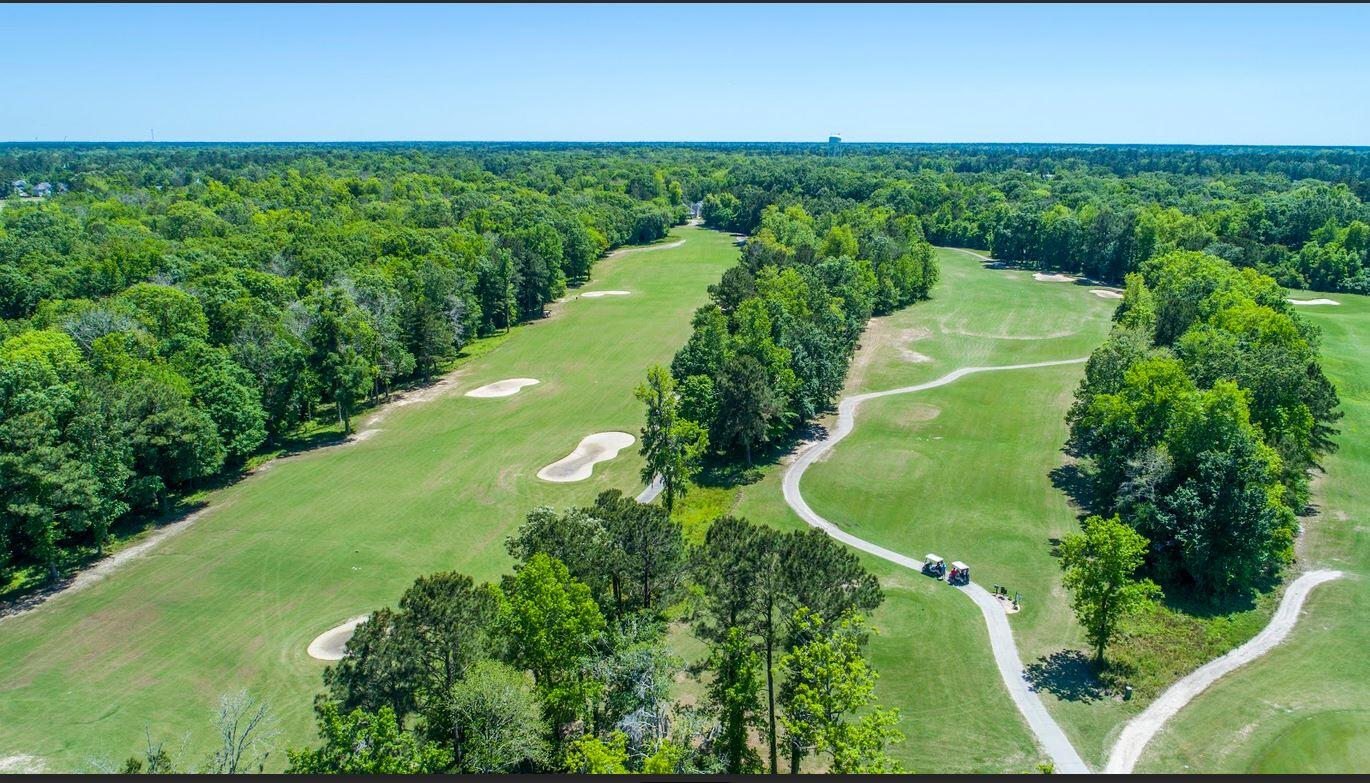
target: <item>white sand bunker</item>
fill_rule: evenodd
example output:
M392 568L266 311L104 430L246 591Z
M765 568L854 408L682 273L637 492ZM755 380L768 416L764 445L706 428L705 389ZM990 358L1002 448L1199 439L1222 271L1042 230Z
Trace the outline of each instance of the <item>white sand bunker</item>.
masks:
M605 290L603 291L593 291L581 293L581 296L588 298L595 298L609 296L623 296L630 295L631 291L621 290Z
M595 464L615 457L620 451L636 442L634 436L623 432L610 431L592 434L585 437L569 455L544 467L536 474L538 478L548 481L561 483L581 481L590 478Z
M351 618L342 624L319 635L309 645L307 651L310 656L318 660L331 661L341 660L345 655L345 648L347 643L352 637L357 626L368 619L369 615L362 615Z
M1049 274L1037 272L1033 275L1034 280L1041 282L1074 282L1075 278L1066 275L1058 274Z
M512 378L491 383L466 392L465 396L476 398L493 398L510 396L517 393L527 386L538 384L539 380L531 378Z
M1286 300L1295 305L1340 305L1340 302L1326 298L1320 298L1304 300L1290 298Z
M1101 298L1110 299L1123 299L1123 294L1119 292L1105 289L1091 289L1091 293Z

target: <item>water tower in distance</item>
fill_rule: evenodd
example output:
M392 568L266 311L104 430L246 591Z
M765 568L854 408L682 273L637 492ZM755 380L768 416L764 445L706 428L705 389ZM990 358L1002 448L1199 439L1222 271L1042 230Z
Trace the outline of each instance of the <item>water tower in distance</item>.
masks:
M840 134L833 134L828 137L827 148L828 155L835 156L840 154L841 137Z

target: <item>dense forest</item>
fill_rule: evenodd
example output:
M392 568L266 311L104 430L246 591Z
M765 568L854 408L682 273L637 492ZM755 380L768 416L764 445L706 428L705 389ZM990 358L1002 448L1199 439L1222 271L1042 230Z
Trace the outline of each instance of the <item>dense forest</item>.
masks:
M1158 304L1171 295L1153 279L1156 259L1186 252L1265 275L1276 285L1370 291L1369 152L1358 149L1005 145L844 145L838 154L819 145L743 144L245 144L10 144L0 151L0 317L0 585L27 568L56 575L103 546L122 522L164 514L178 498L321 420L337 419L345 433L354 412L397 386L440 372L469 342L539 317L611 247L656 240L700 203L705 225L750 235L742 262L717 283L671 367L683 417L706 432L713 451L742 459L778 440L831 403L866 319L926 296L937 275L929 244L989 247L1000 259L1118 281L1137 272ZM1307 385L1300 385L1314 422L1277 435L1261 410L1250 414L1280 459L1278 483L1294 502L1328 416ZM1188 369L1201 390L1225 370ZM1183 334L1156 334L1156 346L1185 354L1172 346ZM1204 321L1224 336L1238 327ZM1272 402L1272 417L1294 410Z
M1248 592L1292 559L1298 512L1309 502L1308 475L1333 445L1334 426L1339 417L1337 393L1319 365L1317 330L1294 312L1281 285L1252 269L1236 269L1221 258L1200 252L1174 251L1145 262L1139 272L1131 273L1108 340L1093 352L1070 414L1070 448L1082 457L1090 503L1103 513L1115 514L1146 539L1148 568L1163 584L1195 589L1207 599Z
M681 398L681 415L705 428L716 451L744 455L750 464L754 448L776 440L829 407L843 385L850 358L869 318L927 297L938 276L932 246L925 241L917 216L899 215L886 208L852 207L814 217L797 205L782 210L773 204L762 211L759 227L746 244L742 260L709 289L712 302L695 313L691 338L675 356L671 367Z

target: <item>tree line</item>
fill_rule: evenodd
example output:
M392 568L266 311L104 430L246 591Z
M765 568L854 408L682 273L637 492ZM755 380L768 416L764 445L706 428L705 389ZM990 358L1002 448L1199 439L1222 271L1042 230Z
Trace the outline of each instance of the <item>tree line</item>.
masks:
M255 452L284 442L315 419L335 417L346 436L357 407L386 396L395 385L433 375L472 341L542 315L545 305L588 276L595 260L615 245L656 240L688 214L680 184L649 163L617 157L612 168L567 160L562 171L571 181L532 189L538 178L529 170L503 178L490 170L497 162L423 153L162 146L0 154L0 162L13 167L32 157L57 162L71 186L65 195L38 203L8 204L0 213L0 554L0 587L29 567L52 578L89 551L98 556L118 523L168 512L177 496L240 468Z
M856 344L871 315L887 313L928 296L939 275L931 246L924 238L919 218L885 209L856 206L814 217L799 204L783 208L773 204L762 209L758 229L746 242L741 260L709 288L710 302L694 313L691 336L672 360L671 371L680 401L680 418L699 425L715 452L752 461L754 451L773 443L828 408L841 389ZM704 224L727 227L715 205L735 201L727 194L704 198Z
M1208 601L1250 593L1292 560L1297 518L1309 500L1309 475L1333 448L1339 401L1319 362L1317 329L1295 313L1279 283L1250 269L1239 269L1215 255L1176 250L1148 261L1130 275L1108 339L1092 353L1069 415L1069 449L1080 458L1087 504L1099 514L1086 522L1087 547L1083 538L1063 549L1083 618L1101 656L1118 614L1156 591L1144 582L1120 594L1134 570L1170 589L1188 592Z
M1287 287L1370 293L1370 155L1356 149L1137 147L1090 147L1066 145L849 145L838 159L806 155L739 156L726 171L712 180L703 204L706 222L746 234L758 228L762 211L771 204L800 205L817 214L863 203L919 216L927 237L933 244L991 249L997 259L1119 283L1149 259L1174 250L1206 251L1268 275Z

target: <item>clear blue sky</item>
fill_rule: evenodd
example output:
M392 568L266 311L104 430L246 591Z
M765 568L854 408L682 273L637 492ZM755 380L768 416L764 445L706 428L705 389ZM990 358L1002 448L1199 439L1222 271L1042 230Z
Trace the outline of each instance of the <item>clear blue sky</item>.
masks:
M147 140L153 128L158 140L811 140L839 131L851 141L995 141L1316 144L1370 144L1370 7L1338 6L821 6L716 6L685 3L661 6L0 6L6 53L0 84L0 140Z

